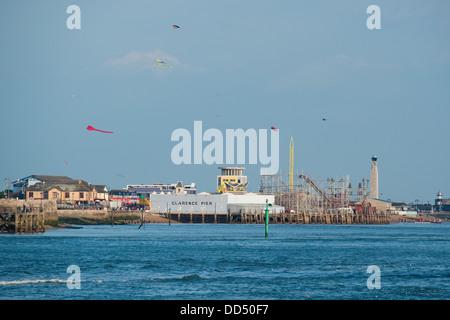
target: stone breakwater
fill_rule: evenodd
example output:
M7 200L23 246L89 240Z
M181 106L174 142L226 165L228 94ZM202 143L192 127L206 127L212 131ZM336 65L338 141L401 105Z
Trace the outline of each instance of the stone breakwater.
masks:
M17 233L24 233L45 232L45 225L53 226L58 224L57 207L56 202L50 201L41 201L5 199L0 199L0 232Z
M27 213L34 212L40 212L44 213L44 217L46 222L50 224L54 223L58 221L57 206L55 201L47 200L27 200L5 199L0 199L0 214L5 213L12 213L23 212Z

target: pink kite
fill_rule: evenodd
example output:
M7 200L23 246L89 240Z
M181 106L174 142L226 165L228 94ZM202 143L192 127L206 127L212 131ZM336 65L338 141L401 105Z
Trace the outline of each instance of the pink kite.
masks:
M96 131L104 133L114 133L110 131L105 131L97 129L96 129L93 127L89 125L87 128L87 130L94 131Z
M271 129L277 131L278 131L278 129L272 126Z

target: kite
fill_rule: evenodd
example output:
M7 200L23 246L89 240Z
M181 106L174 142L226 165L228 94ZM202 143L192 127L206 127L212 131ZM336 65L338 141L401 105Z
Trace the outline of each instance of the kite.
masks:
M96 129L93 127L89 125L87 128L87 130L94 131L96 131L104 133L114 133L110 131L105 131L97 129Z
M198 34L197 35L206 37L211 38L210 36L203 34L188 30L184 28L183 29L183 30L194 34ZM181 29L181 27L177 25L172 25L173 29Z
M64 164L68 165L68 163L64 161Z
M168 65L163 61L159 59L155 59L155 60L159 66L170 67L172 66L170 65Z
M278 131L278 129L272 126L271 129L277 131Z
M322 121L326 121L326 118L322 118Z

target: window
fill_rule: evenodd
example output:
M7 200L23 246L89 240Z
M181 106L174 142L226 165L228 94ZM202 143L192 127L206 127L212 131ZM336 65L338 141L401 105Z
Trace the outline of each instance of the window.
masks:
M57 192L53 192L52 196L54 197L52 198L58 198L58 193Z
M32 199L34 195L33 192L29 192L29 198L31 198Z
M68 192L65 193L65 197L66 199L70 198L70 193Z
M82 199L84 198L84 193L82 192L79 193L79 198Z

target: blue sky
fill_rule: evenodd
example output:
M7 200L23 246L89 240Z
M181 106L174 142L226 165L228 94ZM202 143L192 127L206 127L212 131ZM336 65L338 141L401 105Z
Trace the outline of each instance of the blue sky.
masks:
M295 138L295 170L306 173L316 179L339 178L349 175L353 184L370 175L371 155L378 155L380 197L397 201L433 201L438 190L450 198L449 148L450 106L450 3L446 1L237 1L54 1L2 1L0 5L0 83L1 137L0 178L16 179L32 174L64 175L119 189L131 183L196 183L201 191L214 191L218 165L173 165L170 155L175 143L169 139L176 128L185 128L193 132L194 120L203 120L203 129L262 129L274 126L280 129L280 168L282 173L289 173L289 137ZM368 30L366 8L373 3L381 7L381 30ZM66 8L73 3L81 8L81 30L68 30ZM259 190L259 165L246 164L250 192ZM88 125L115 133L105 134L87 131ZM171 68L156 67L156 56L170 64ZM174 30L172 24L178 24L182 29Z

